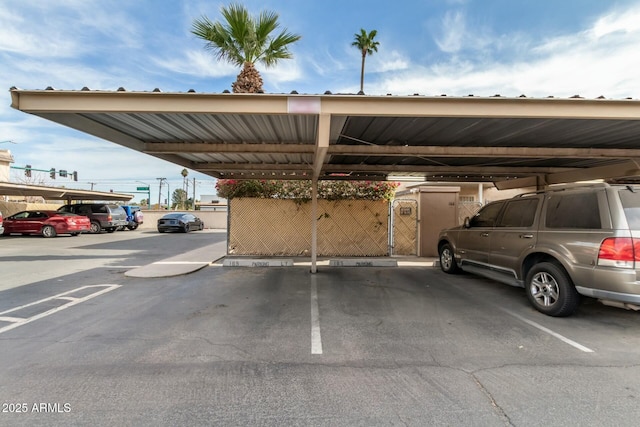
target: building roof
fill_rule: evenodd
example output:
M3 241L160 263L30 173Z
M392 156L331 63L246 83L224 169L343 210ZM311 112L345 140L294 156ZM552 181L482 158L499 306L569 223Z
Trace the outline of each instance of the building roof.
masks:
M174 93L113 91L23 90L11 88L12 106L17 109L217 178L306 179L388 179L411 178L416 180L494 182L499 189L601 178L632 179L640 174L638 137L640 133L640 100L534 98L419 96L400 96L196 93L191 91Z

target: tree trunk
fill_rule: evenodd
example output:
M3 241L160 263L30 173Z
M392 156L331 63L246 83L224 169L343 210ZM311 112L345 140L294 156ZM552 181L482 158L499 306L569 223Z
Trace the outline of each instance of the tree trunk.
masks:
M362 55L361 71L360 86L360 91L363 92L364 75L365 63L366 53L365 51Z
M238 75L236 81L232 85L232 89L234 93L258 93L263 91L263 81L259 72L251 62L245 62L242 71Z

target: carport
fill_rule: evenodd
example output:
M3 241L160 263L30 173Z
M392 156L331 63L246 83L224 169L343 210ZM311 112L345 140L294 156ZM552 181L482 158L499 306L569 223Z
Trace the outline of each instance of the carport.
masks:
M553 184L594 179L633 180L640 176L638 138L640 134L640 101L631 99L535 98L421 96L373 96L332 94L328 92L322 95L198 93L191 91L178 93L146 92L77 90L23 90L11 88L12 107L121 145L218 178L247 179L307 179L312 181L315 195L318 180L334 179L353 180L390 180L406 179L453 182L493 182L498 189L529 187L540 188ZM316 272L316 200L312 199L312 272Z
M30 197L28 196L42 197L46 200L63 200L70 204L73 201L87 201L91 200L110 201L128 201L132 199L134 195L109 192L104 192L57 187L37 185L0 182L0 195Z

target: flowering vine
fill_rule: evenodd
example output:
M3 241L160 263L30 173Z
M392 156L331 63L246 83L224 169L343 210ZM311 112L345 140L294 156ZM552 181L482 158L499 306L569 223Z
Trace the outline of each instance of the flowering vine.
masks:
M219 179L216 184L217 196L228 199L245 197L262 198L292 199L300 202L311 201L311 181L307 180L247 180ZM399 183L395 182L381 181L318 181L318 198L330 200L381 200L392 201Z

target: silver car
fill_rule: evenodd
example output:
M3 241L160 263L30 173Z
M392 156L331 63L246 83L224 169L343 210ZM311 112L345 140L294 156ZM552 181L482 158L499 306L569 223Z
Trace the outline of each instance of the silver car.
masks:
M607 304L640 310L640 192L640 187L601 184L573 185L517 196L511 199L489 203L474 216L466 219L463 225L442 231L437 242L441 269L446 273L454 273L461 270L481 275L508 284L525 288L528 299L537 310L550 316L569 316L578 308L581 295L600 299Z

